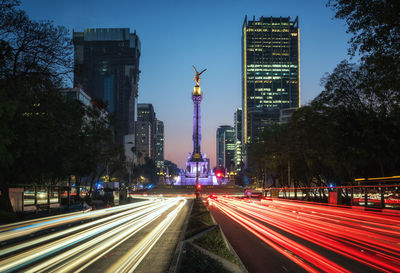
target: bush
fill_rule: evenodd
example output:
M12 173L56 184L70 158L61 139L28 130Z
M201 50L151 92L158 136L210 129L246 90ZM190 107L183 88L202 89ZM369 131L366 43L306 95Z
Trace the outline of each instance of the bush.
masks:
M214 225L214 224L206 206L204 204L200 199L195 199L189 221L185 236L186 239L191 237L196 234L201 232L209 228Z
M194 241L194 243L218 255L219 256L224 258L234 263L239 265L239 263L237 259L231 252L227 247L223 238L221 232L219 228L215 228Z
M183 252L182 265L181 263L180 272L191 273L203 273L201 272L208 273L228 273L229 271L224 268L222 264L218 261L213 259L207 255L202 253L202 252L195 248L192 244L188 243L185 248Z

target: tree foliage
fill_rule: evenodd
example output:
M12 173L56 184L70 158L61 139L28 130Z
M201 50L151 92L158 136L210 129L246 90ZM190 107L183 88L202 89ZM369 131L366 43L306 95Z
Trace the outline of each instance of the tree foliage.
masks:
M346 20L347 28L347 32L351 34L350 45L349 51L353 56L358 52L361 56L361 65L364 71L368 76L363 83L365 90L375 94L379 98L384 101L391 103L392 107L398 107L400 100L400 82L398 78L400 71L400 2L396 0L375 0L371 1L351 0L330 0L327 5L336 11L335 18Z

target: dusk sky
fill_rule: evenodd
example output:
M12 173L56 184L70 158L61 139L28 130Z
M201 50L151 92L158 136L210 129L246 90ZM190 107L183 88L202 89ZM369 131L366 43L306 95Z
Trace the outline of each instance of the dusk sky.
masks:
M216 128L221 125L233 125L233 115L236 108L241 107L241 30L245 15L250 18L264 16L299 17L300 37L301 101L302 105L307 104L321 91L320 80L324 73L331 72L340 61L348 57L347 52L349 36L345 32L345 25L343 21L333 20L334 13L325 6L326 2L322 0L242 1L231 0L217 1L185 1L117 0L111 1L98 0L22 0L22 7L33 20L52 20L57 25L62 25L71 30L81 31L85 28L118 28L127 27L136 31L141 41L142 51L140 62L139 103L153 103L158 119L164 121L165 131L165 158L174 162L180 167L184 167L188 152L192 152L192 127L193 107L191 96L194 84L193 78L194 74L193 65L200 69L208 68L202 76L201 85L204 96L202 104L202 149L211 159L211 165L215 166Z

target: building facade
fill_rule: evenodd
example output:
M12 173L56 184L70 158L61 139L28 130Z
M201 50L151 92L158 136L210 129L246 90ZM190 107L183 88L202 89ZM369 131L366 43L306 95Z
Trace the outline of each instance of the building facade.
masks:
M242 147L242 110L243 109L239 108L235 111L234 116L234 121L235 141L235 148L234 157L235 171L239 172L242 171L243 166Z
M234 160L235 152L235 142L236 144L235 131L233 127L230 129L225 131L223 139L224 143L224 164L223 166L229 171L233 171L234 169L235 164Z
M106 103L108 112L115 114L117 125L117 141L122 144L125 135L134 135L135 107L138 95L139 67L139 62L141 51L139 37L134 33L130 33L129 28L90 28L80 32L73 32L74 54L74 86L82 88L91 97L96 100L100 100Z
M150 159L155 160L156 152L156 125L157 123L156 116L153 105L148 103L139 103L137 106L136 136L135 143L136 141L136 153L140 164L144 164L146 157Z
M88 95L80 88L63 88L65 89L60 89L60 92L62 96L68 100L77 100L81 102L84 106L89 107L92 105L92 98Z
M164 167L164 124L161 120L156 120L156 127L155 146L155 163L158 169L163 169Z
M109 114L106 110L99 105L88 95L80 88L62 88L64 89L60 89L60 93L67 101L74 100L80 101L86 108L92 108L92 107L98 111L99 111L99 118L106 122L108 127L109 126L108 119L107 119ZM89 117L85 114L84 119L85 122L90 122L90 121Z
M235 131L233 127L226 125L222 125L217 129L216 134L216 163L217 167L223 167L231 170L232 161L234 165L235 143Z
M218 167L225 166L225 162L224 143L224 134L226 130L231 130L232 128L232 126L226 125L222 125L217 128L216 135L216 166Z
M283 109L300 107L300 62L299 39L299 26L297 17L293 20L289 17L260 17L257 21L253 16L253 20L248 20L246 15L242 29L242 108L243 112L242 119L242 143L244 147L248 142L255 141L260 135L264 128L272 124L280 123L280 111Z

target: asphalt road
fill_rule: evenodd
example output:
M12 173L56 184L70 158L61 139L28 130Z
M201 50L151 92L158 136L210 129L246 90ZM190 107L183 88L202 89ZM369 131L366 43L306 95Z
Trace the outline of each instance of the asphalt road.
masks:
M286 258L271 247L263 242L261 240L239 224L234 221L222 212L218 210L214 207L210 207L210 211L217 222L221 227L228 240L242 261L249 273L284 272L307 272L299 266Z
M181 198L157 198L101 210L72 213L16 223L0 226L0 272L129 272L133 270L137 272L165 272L173 255L183 223L187 216L188 206L186 200ZM154 262L151 264L145 261L150 258Z
M215 219L220 225L228 239L249 272L349 272L400 272L400 213L387 211L383 212L356 210L350 208L325 206L307 203L277 200L253 201L230 198L218 197L209 208Z

